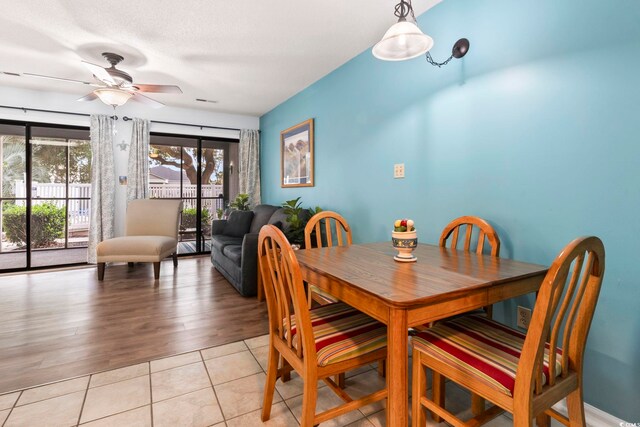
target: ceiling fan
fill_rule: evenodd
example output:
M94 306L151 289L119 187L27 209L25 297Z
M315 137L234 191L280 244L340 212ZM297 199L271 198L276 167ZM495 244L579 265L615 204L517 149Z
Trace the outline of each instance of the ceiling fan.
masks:
M106 104L115 107L123 105L130 99L145 104L154 108L159 108L165 105L160 102L152 99L142 94L142 92L149 93L182 93L181 89L175 85L134 84L132 76L124 71L116 68L116 65L123 61L124 57L115 53L105 52L101 55L112 65L107 68L96 65L86 61L82 61L83 65L91 72L96 81L95 83L70 79L49 76L30 73L23 73L23 75L40 78L50 79L82 84L95 87L97 88L85 96L78 99L78 101L90 101L99 99Z

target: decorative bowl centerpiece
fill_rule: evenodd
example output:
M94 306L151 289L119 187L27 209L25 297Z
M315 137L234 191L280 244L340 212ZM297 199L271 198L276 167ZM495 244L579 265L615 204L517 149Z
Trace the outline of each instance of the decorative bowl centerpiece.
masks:
M397 249L398 253L393 259L400 262L415 262L417 259L412 253L416 247L418 242L416 230L414 226L414 221L410 219L403 219L394 221L394 229L392 233L392 241L393 247Z

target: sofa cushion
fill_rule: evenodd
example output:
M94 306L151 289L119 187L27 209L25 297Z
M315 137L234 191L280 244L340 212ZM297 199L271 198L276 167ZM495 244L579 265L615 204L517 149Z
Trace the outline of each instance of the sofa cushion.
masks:
M242 237L249 232L254 213L251 211L232 211L229 216L225 225L223 234L228 235L226 236Z
M284 231L289 228L289 224L287 220L287 216L284 212L284 208L278 208L272 215L267 224L275 225L279 228Z
M240 266L241 262L242 249L242 245L228 245L224 247L223 252L224 255L231 260L237 265Z
M249 233L259 233L262 226L266 225L273 214L279 208L271 205L257 205L253 210L254 214Z
M228 245L241 245L243 238L241 237L237 237L222 235L213 235L211 241L212 247L216 249L220 252L222 252L224 247Z

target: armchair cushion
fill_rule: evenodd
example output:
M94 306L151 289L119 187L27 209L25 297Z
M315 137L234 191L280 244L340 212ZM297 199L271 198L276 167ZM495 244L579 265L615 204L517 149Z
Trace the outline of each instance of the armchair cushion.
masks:
M232 211L229 216L225 225L224 228L223 234L229 236L238 237L242 237L249 232L254 213L251 211Z
M97 262L157 262L170 255L176 251L177 241L175 238L164 236L125 236L106 240L98 244L97 249Z

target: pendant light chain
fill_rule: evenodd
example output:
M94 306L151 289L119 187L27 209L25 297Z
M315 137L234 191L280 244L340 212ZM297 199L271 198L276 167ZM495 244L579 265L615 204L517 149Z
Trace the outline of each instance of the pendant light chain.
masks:
M434 61L430 53L431 52L427 52L425 56L428 63L429 63L434 66L441 67L448 64L453 58L454 56L452 55L447 59L443 62L439 63Z
M402 0L395 6L395 10L394 12L395 16L399 18L399 20L406 20L407 16L411 15L414 22L417 22L414 13L412 5L410 0Z

